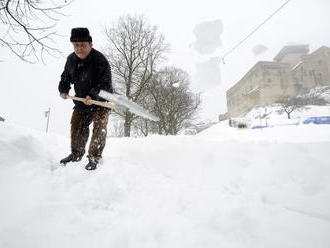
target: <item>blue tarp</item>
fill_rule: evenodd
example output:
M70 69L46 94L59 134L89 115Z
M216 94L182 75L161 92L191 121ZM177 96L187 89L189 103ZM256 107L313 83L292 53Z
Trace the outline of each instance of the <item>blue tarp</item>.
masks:
M257 125L258 126L253 126L252 129L257 129L266 128L269 126L265 126Z
M311 124L309 123L318 124L330 124L330 116L324 116L320 117L311 117L307 119L302 123L304 124Z

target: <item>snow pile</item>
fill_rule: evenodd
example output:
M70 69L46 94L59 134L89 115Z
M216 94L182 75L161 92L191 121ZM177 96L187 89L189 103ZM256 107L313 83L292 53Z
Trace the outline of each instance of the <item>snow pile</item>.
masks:
M129 138L109 138L104 155L104 163L95 171L86 171L84 167L86 160L58 168L58 160L66 155L69 148L68 138L36 132L0 122L0 193L1 197L0 214L0 247L31 247L35 248L110 247L122 248L133 247L162 247L181 248L185 247L268 248L308 248L312 247L325 248L330 246L330 165L329 161L330 125L310 125L286 126L261 130L239 130L228 127L228 123L222 122L211 127L195 136L178 136L174 137L154 136L139 139Z
M303 90L297 97L301 100L307 104L312 105L323 106L328 104L329 102L330 104L330 86L319 86L309 89ZM297 67L299 64L298 62L298 64Z
M308 98L314 97L318 97L323 99L327 102L330 103L330 86L319 86L321 87L316 87L310 90L304 95L302 96L305 97L310 97Z
M253 126L259 125L260 126L276 126L285 125L300 124L309 117L313 117L330 116L330 105L322 106L318 106L310 105L303 109L297 109L291 113L291 119L288 118L286 113L279 114L280 106L277 104L273 104L268 106L255 108L253 109L245 115L243 117L247 119L252 121Z

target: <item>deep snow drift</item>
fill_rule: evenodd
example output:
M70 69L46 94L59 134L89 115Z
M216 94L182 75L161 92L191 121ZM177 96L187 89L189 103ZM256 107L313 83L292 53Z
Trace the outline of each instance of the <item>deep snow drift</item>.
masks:
M286 126L255 130L238 130L229 127L224 121L195 136L132 138L109 138L104 155L104 163L95 171L85 171L86 159L76 164L69 164L65 167L59 167L58 160L69 153L69 142L67 138L41 133L12 125L0 123L0 247L62 248L107 247L121 248L132 247L205 248L209 247L294 248L312 247L325 248L330 246L330 163L329 158L330 136L330 125L312 125Z

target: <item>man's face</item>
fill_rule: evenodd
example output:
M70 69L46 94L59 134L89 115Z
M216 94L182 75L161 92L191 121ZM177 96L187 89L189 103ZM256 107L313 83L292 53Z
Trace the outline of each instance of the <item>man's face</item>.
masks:
M92 43L90 42L72 42L73 44L75 54L81 59L85 59L89 54L92 48Z

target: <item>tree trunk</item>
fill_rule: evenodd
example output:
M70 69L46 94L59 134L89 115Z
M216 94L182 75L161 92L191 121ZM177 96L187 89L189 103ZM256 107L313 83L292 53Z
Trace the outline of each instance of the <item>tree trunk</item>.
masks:
M162 126L160 121L158 124L158 134L161 135L163 134L162 130Z
M132 114L130 112L126 111L125 116L124 131L124 136L126 137L130 137L131 126L132 122Z
M146 130L144 135L147 136L148 136L149 127L148 126L148 122L149 121L145 120L145 130Z

